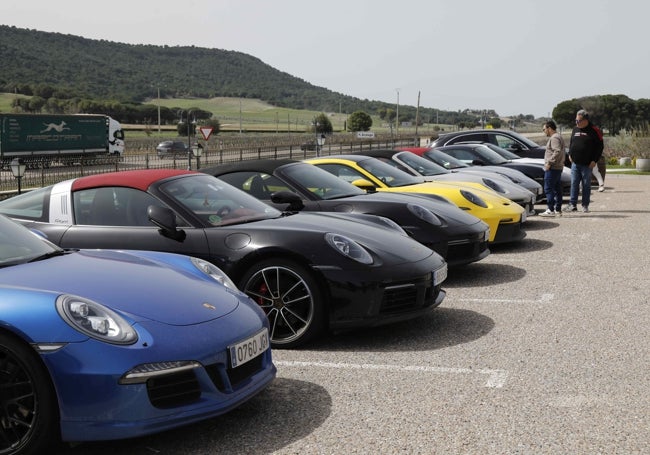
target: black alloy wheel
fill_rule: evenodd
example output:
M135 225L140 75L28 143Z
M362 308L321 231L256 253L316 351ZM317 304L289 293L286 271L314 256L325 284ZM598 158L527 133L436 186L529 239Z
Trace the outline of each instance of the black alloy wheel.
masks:
M47 372L32 348L11 336L0 332L0 455L13 454L32 454L45 453L52 448L58 434L57 405Z
M281 260L266 260L257 264L249 270L241 280L240 288L260 306L266 314L270 323L270 336L272 348L295 348L318 336L325 327L324 312L324 303L318 285L310 273L301 266L291 261Z

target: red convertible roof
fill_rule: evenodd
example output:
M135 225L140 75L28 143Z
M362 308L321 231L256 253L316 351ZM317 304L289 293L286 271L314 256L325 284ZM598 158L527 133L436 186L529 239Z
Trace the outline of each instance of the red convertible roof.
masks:
M196 174L199 172L174 169L149 169L147 170L137 170L106 173L77 178L72 184L72 191L96 187L115 186L131 187L146 191L153 182L164 179L169 177L187 174Z

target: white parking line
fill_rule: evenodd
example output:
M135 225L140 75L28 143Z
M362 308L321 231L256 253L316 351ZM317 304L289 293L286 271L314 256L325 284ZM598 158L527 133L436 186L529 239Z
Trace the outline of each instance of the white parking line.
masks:
M274 360L275 365L279 367L312 367L336 369L363 370L391 371L400 372L419 372L439 374L480 374L488 376L485 387L494 388L502 388L506 381L508 376L507 370L477 369L432 367L408 365L404 366L399 365L377 364L363 364L341 363L319 362L285 361Z
M539 299L535 300L521 299L501 299L469 298L460 298L456 300L467 302L495 303L542 303L550 301L554 299L554 294L550 293L542 294Z

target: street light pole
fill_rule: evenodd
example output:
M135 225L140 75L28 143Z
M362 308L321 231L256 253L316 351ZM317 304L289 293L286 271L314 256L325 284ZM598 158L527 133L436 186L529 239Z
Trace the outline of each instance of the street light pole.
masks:
M160 88L158 85L157 90L158 100L157 112L158 110L158 135L160 138L161 134L161 115L160 96Z
M188 145L188 170L192 170L192 153L191 140L190 119L190 115L191 111L187 111L187 117L186 119L187 123Z
M187 150L188 156L188 170L192 170L192 151L190 121L190 116L192 112L192 110L186 110L186 120L188 140L188 146ZM178 125L182 124L182 112L184 111L181 111L181 118Z
M13 175L17 180L17 194L21 194L21 182L22 178L25 174L26 166L21 158L14 158L10 164L11 171Z
M399 93L400 89L398 88L396 89L397 95L396 114L396 135L399 136Z

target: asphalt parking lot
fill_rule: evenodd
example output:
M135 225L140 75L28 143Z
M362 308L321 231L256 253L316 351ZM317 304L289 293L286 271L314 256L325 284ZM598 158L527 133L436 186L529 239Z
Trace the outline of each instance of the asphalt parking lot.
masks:
M273 351L279 377L264 393L227 415L168 432L134 440L79 445L65 450L66 454L428 454L650 454L650 176L607 174L605 193L592 192L591 214L574 213L558 218L531 217L527 223L527 238L519 244L494 247L490 256L461 270L452 270L445 285L448 295L440 307L417 321L330 336L303 350Z

